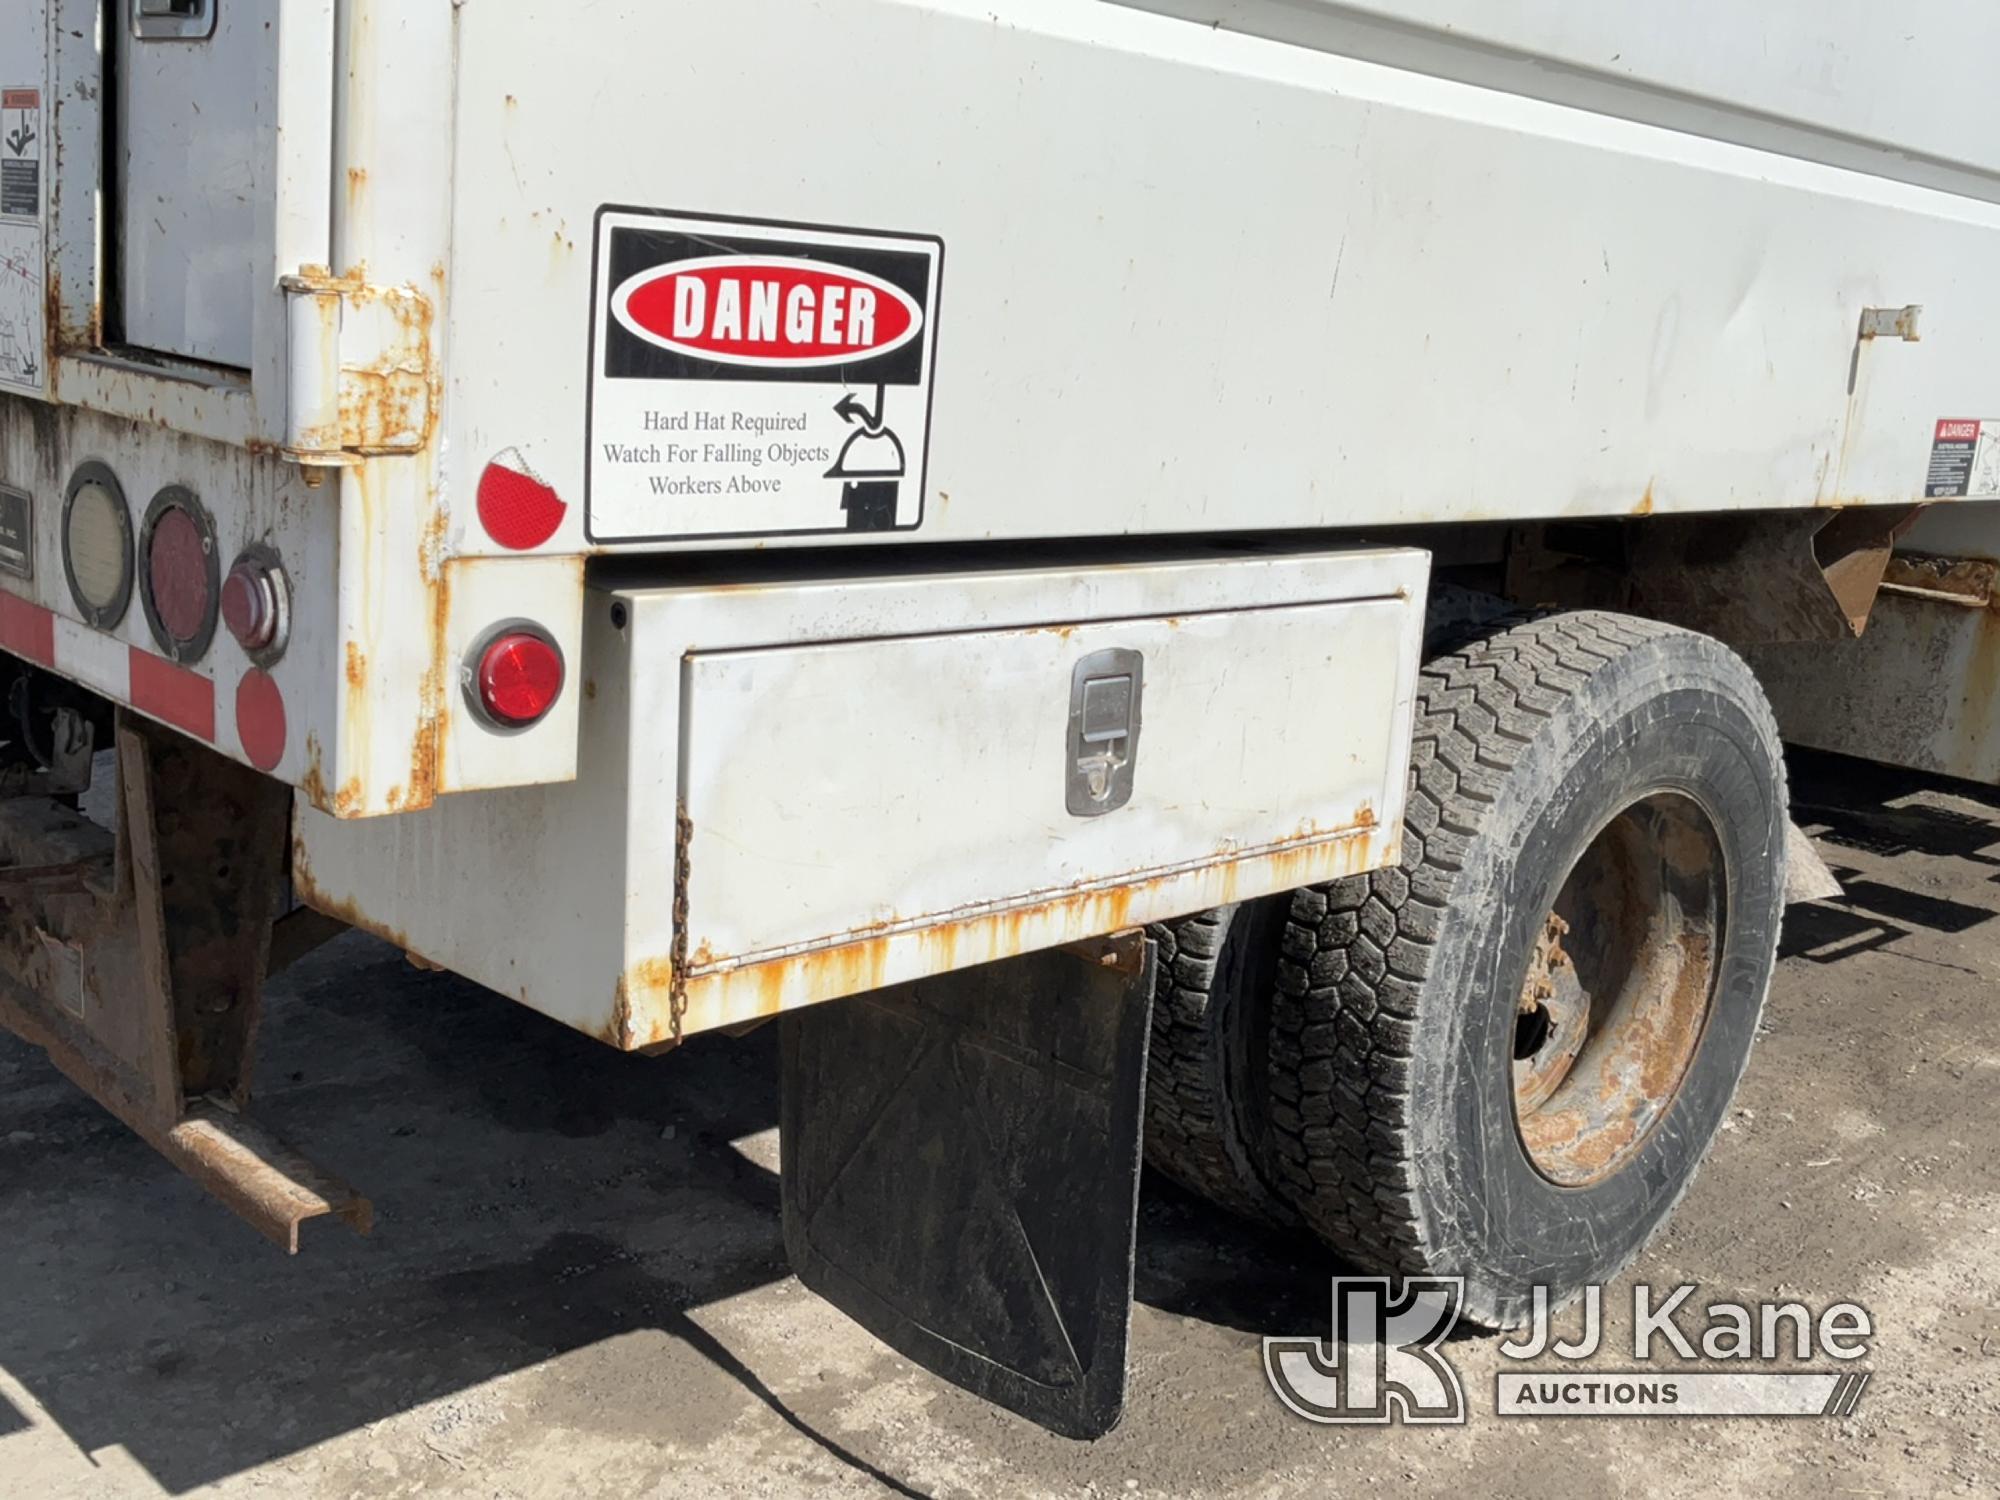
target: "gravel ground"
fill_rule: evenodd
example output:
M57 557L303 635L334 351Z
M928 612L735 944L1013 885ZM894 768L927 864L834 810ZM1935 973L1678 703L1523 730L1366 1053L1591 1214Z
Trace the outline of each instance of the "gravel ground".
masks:
M1501 1420L1491 1413L1498 1342L1464 1337L1450 1347L1472 1399L1463 1428L1315 1428L1280 1409L1261 1375L1260 1336L1325 1332L1329 1262L1309 1246L1234 1223L1150 1177L1144 1188L1128 1414L1116 1433L1091 1446L1054 1438L912 1369L789 1278L779 1237L773 1038L703 1039L660 1061L624 1057L364 938L345 937L283 976L267 1013L260 1112L282 1134L371 1193L381 1222L370 1240L321 1224L289 1262L153 1157L26 1047L0 1038L0 1494L45 1499L195 1493L302 1496L851 1495L1322 1495L1332 1492L1699 1496L1806 1488L1821 1496L2000 1493L2000 1001L2000 795L1828 759L1801 759L1793 769L1799 816L1846 885L1843 901L1793 909L1764 1034L1732 1119L1684 1208L1632 1274L1661 1287L1697 1281L1706 1296L1861 1302L1874 1313L1873 1381L1853 1418L1834 1420ZM1632 1365L1620 1286L1609 1291L1605 1369Z

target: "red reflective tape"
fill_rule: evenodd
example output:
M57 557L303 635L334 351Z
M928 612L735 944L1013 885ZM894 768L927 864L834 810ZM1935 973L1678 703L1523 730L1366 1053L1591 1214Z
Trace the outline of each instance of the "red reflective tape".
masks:
M130 692L132 707L210 742L214 740L215 700L213 684L208 678L134 646L129 649Z
M268 674L253 668L240 681L234 698L238 738L247 760L257 769L268 772L274 769L282 758L287 738L287 719L282 695L275 682Z
M10 593L0 592L0 647L45 667L54 667L54 616L52 612Z

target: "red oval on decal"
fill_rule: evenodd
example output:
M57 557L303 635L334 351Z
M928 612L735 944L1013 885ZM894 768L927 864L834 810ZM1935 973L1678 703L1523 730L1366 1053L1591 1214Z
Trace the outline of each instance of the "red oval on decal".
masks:
M909 293L874 275L821 262L777 257L723 256L669 263L641 273L624 282L612 295L611 312L625 328L650 343L690 356L729 364L770 367L801 367L846 364L880 356L906 344L922 330L923 311Z

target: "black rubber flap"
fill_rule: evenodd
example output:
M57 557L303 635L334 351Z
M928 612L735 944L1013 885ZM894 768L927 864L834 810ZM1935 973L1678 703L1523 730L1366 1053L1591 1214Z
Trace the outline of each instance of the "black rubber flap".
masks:
M899 1352L936 1374L1067 1437L1096 1438L1115 1426L1123 1412L1153 963L1153 944L1133 933L1090 946L1029 955L811 1008L784 1021L781 1153L786 1249L801 1280Z

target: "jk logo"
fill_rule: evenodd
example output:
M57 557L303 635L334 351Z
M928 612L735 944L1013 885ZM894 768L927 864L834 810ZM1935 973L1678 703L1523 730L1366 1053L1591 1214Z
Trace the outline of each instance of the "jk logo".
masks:
M1393 1300L1387 1278L1334 1278L1332 1282L1332 1322L1330 1343L1311 1337L1274 1337L1263 1340L1266 1377L1280 1400L1297 1415L1322 1424L1385 1423L1463 1424L1467 1418L1464 1394L1457 1372L1437 1349L1457 1322L1463 1299L1463 1279L1418 1277L1405 1280Z

